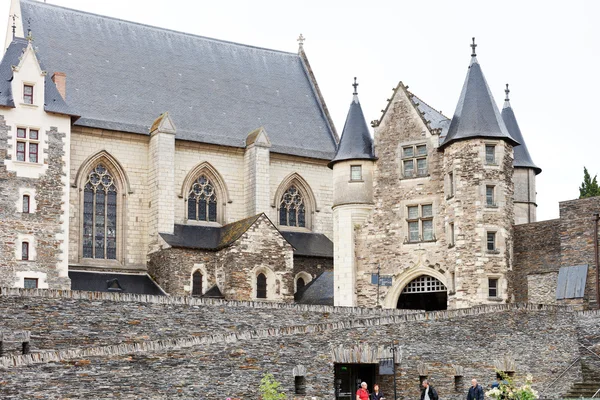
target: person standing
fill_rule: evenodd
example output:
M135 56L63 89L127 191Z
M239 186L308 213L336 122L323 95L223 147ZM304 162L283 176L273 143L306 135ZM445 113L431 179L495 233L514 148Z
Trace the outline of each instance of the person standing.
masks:
M467 400L484 400L484 392L482 386L478 384L478 383L476 379L472 379L472 385L469 389L467 396Z
M438 394L434 387L430 385L427 379L424 379L422 383L423 388L421 392L421 400L438 400Z
M362 381L361 386L357 391L356 394L356 400L369 400L369 393L367 389L367 383Z
M382 393L380 392L379 385L377 384L375 384L373 388L374 392L371 395L370 400L379 400L383 398L384 397Z

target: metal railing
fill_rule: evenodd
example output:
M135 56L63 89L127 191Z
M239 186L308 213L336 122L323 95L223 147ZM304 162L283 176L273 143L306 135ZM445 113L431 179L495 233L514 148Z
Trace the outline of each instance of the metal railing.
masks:
M571 369L576 363L580 361L583 357L584 356L580 355L556 378L546 387L542 393L547 393L549 388L551 387ZM579 344L579 348L580 347L586 350L593 355L599 359L600 359L600 355L599 355L588 347L583 345L584 344ZM596 392L592 398L595 398L599 393L600 395L600 387Z

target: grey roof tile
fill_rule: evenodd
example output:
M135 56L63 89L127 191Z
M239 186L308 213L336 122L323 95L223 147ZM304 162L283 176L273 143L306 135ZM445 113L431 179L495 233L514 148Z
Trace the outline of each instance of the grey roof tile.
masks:
M321 233L303 232L281 231L281 233L294 248L294 255L297 256L323 257L328 258L333 258L333 243L328 237Z
M450 124L451 120L440 112L436 110L429 105L418 97L415 95L413 93L411 99L418 109L422 114L424 120L429 121L430 129L440 130L440 137L446 137Z
M23 20L30 20L34 39L50 75L56 71L66 72L67 81L67 101L81 117L75 124L147 135L151 124L161 113L168 111L177 126L177 139L244 148L247 134L263 125L271 140L273 152L331 160L335 152L336 142L301 60L298 54L271 50L192 35L83 12L29 0L20 0Z
M16 66L20 64L20 59L28 44L28 40L21 38L15 38L10 44L4 55L0 64L0 105L11 107L15 107L11 84L13 77L13 73L12 66ZM46 76L44 86L44 111L73 116L77 115L66 103L58 91L50 76ZM43 61L38 53L36 53L41 69L45 70Z
M483 74L481 67L475 56L472 56L471 62L454 115L451 121L445 140L440 146L440 149L455 141L473 138L487 138L502 139L514 145L520 144L509 133L503 121L497 106Z
M510 101L505 101L501 114L503 120L509 132L514 139L520 143L520 145L514 147L514 158L513 165L517 168L532 168L537 176L542 171L533 161L530 155L516 119L514 112L510 104Z
M323 271L320 275L310 282L300 291L295 296L296 302L300 304L315 305L325 305L334 306L334 275L333 271Z
M372 138L369 130L357 95L355 94L350 105L343 131L335 156L328 165L331 169L336 162L347 160L376 160Z
M138 275L132 274L110 273L100 273L80 271L69 271L69 277L71 280L71 289L75 290L99 292L110 292L116 290L110 290L109 286L116 279L119 285L113 285L122 289L117 291L121 293L146 294L151 295L164 295L163 291L155 283L147 274L142 274Z

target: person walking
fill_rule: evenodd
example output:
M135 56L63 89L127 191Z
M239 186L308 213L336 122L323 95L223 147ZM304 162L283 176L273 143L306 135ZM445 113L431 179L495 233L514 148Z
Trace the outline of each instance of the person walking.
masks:
M482 386L478 384L478 383L476 379L472 379L472 385L469 389L467 396L467 400L484 400L484 392Z
M370 400L379 400L384 398L383 394L380 391L379 385L377 384L375 384L373 388L374 391L371 394Z
M430 385L427 379L424 379L422 383L423 388L421 392L421 396L420 399L423 400L438 400L438 394L434 387Z

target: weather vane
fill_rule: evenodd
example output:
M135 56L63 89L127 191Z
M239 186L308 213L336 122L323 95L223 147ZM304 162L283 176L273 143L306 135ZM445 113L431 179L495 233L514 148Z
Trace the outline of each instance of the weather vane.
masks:
M471 56L474 57L476 56L475 48L477 47L477 44L475 44L475 37L473 37L472 40L472 44L469 46L472 48L472 52Z
M354 89L353 95L357 95L358 94L357 92L357 88L359 84L357 83L357 79L358 78L354 77L354 83L351 85L355 88Z

